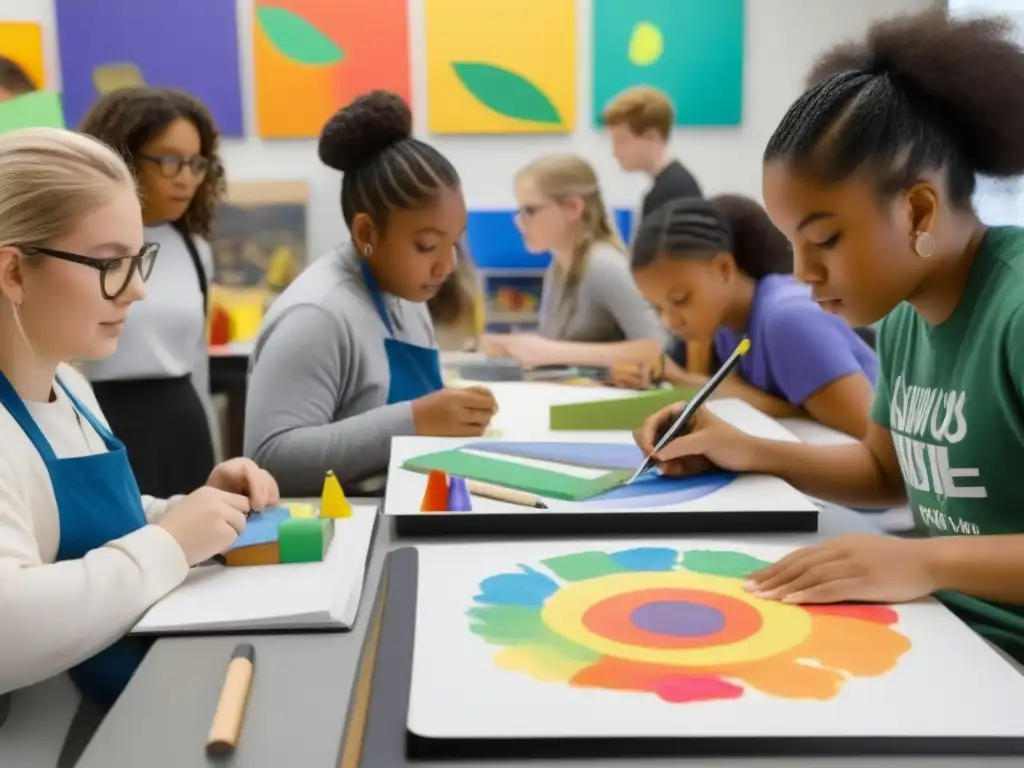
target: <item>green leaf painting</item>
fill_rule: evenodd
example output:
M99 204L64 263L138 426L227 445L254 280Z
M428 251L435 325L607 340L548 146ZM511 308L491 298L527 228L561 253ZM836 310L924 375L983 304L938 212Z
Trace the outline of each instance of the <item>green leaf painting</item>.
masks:
M562 119L553 103L540 89L524 77L501 67L479 62L454 62L452 66L461 81L473 96L489 108L507 117L539 123L559 125Z
M326 66L336 64L342 61L345 55L342 49L318 29L300 16L288 10L271 6L260 6L257 10L257 21L272 43L281 53L297 62L313 66Z

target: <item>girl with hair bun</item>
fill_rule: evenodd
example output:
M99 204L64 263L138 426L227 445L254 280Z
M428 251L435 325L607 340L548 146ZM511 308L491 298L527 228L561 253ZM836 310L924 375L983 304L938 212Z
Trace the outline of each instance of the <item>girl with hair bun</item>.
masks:
M283 493L301 496L318 495L327 469L363 492L378 490L389 459L391 438L397 435L481 436L497 408L492 394L483 388L445 389L443 384L435 336L426 303L437 294L456 267L458 244L466 228L467 212L456 170L440 152L411 135L412 121L408 106L398 95L376 90L358 98L326 123L319 141L320 159L342 174L340 209L352 239L310 265L277 299L266 316L253 352L246 416L246 452L281 478Z
M750 589L761 597L799 603L911 601L933 593L977 631L1021 662L1024 658L1024 489L1018 479L1024 450L1024 228L985 226L971 205L978 173L1006 179L1024 174L1024 55L1009 20L980 17L958 21L938 10L876 23L862 44L840 48L814 69L821 78L791 106L765 148L763 190L768 213L793 246L795 276L810 285L812 296L824 309L860 326L882 320L879 337L880 375L869 428L862 442L840 446L814 446L752 438L702 410L690 433L673 441L657 456L665 473L687 472L710 463L730 471L774 473L808 494L856 507L911 505L924 538L905 539L875 535L846 536L796 552L751 577ZM637 440L646 449L672 409L649 418Z
M751 351L741 360L736 373L719 388L721 395L739 397L770 415L780 417L806 413L821 423L859 438L866 432L877 369L876 354L843 319L826 313L811 299L810 290L793 279L793 256L788 243L756 201L737 195L723 195L710 200L686 198L670 202L651 213L640 225L632 247L632 275L645 299L658 309L666 325L683 342L713 343L716 360L725 360L745 334L752 340ZM645 386L652 379L664 379L678 385L701 386L707 378L683 371L661 354L647 365L626 364L613 369L617 384Z

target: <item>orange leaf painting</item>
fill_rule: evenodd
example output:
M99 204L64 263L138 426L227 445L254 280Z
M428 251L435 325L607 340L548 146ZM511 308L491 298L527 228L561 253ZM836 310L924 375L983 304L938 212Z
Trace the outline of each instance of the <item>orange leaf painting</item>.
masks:
M312 138L318 136L324 124L335 112L361 94L374 89L390 90L410 101L409 40L407 1L401 0L253 0L253 24L257 131L264 138Z

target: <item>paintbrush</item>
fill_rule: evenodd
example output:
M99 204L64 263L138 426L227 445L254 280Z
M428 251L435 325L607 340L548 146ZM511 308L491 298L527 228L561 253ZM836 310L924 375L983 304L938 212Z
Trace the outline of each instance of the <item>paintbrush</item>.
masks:
M741 358L749 351L751 343L748 337L743 337L728 359L685 406L679 416L667 429L660 432L654 448L634 474L626 484L631 484L656 463L653 458L669 442L687 431L692 416L733 370Z

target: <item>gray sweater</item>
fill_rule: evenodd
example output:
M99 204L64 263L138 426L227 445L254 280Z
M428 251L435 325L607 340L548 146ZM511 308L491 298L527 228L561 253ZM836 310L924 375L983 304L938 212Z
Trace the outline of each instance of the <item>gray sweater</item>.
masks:
M381 475L386 472L393 435L414 435L411 402L386 405L390 376L384 345L388 332L377 311L359 269L359 255L347 244L312 262L273 304L265 317L251 359L245 430L245 453L275 476L284 496L319 496L327 469L333 470L349 494L379 489ZM397 339L421 346L437 347L427 306L383 295Z
M668 334L654 310L643 298L631 275L627 256L608 244L597 244L589 250L586 265L574 295L564 301L554 262L550 266L543 281L539 328L539 333L548 338L565 341L590 342L610 342L626 340L651 339L662 345L667 341Z

